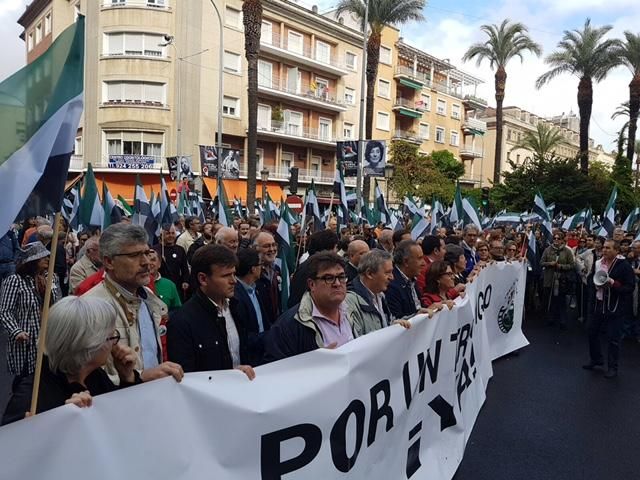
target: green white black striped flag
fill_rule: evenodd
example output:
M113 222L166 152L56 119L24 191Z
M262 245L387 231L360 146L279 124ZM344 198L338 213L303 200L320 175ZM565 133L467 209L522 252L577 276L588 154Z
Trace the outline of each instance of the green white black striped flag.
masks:
M15 219L61 211L68 168L83 107L84 17L80 16L75 24L66 29L41 56L28 65L0 83L0 116L2 123L0 130L0 190L5 200L0 211L0 235L5 233Z

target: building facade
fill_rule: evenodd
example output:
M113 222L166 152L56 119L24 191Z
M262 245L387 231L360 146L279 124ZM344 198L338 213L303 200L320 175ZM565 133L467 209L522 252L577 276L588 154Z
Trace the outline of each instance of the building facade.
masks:
M532 159L533 153L526 149L517 146L527 132L535 133L539 123L543 122L552 127L558 129L564 138L563 143L554 151L557 156L563 158L576 158L580 151L579 140L579 119L575 114L561 115L549 118L545 118L515 106L508 106L503 109L504 126L503 130L501 171L511 171L509 161L513 161L517 166ZM489 186L493 178L494 168L496 133L496 114L494 108L488 108L479 116L487 124L487 133L484 139L484 160L479 167L485 185ZM589 139L589 157L591 161L600 161L611 167L615 159L614 155L606 153L601 145L595 145L594 139Z
M241 8L241 0L215 1L222 18L224 45L220 45L218 21L210 2L171 0L33 0L19 20L24 29L27 62L34 61L80 13L86 17L85 80L85 108L70 169L79 173L92 163L98 180L107 180L113 193L132 199L136 173L147 188L158 185L161 168L167 171L166 156L191 156L194 173L199 174L199 145L215 145L218 111L222 109L223 147L240 153L240 180L224 180L228 196L246 197L247 76ZM315 182L330 189L335 168L335 140L343 138L357 138L357 95L362 56L362 34L288 0L265 0L259 66L258 179L263 168L269 171L268 191L275 200L286 194L284 187L289 178L289 168L298 166L300 184ZM223 68L223 105L218 105L218 75ZM215 182L204 178L210 194L215 192ZM218 59L223 51L223 65Z

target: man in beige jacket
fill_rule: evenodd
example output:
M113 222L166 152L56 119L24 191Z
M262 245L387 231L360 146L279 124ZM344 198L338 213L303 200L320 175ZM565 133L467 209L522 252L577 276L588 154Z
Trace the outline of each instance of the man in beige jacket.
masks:
M132 348L138 357L135 368L141 372L141 380L148 381L181 372L181 366L171 362L162 362L162 353L160 323L163 316L167 315L167 306L146 286L150 280L150 270L148 238L143 227L122 223L112 225L104 231L99 241L100 251L105 272L105 279L86 294L107 300L117 311L116 328L124 345ZM105 368L115 382L118 376L110 360Z
M70 268L69 280L70 292L75 292L76 288L87 278L97 272L101 266L99 246L99 237L90 237L85 243L85 254Z

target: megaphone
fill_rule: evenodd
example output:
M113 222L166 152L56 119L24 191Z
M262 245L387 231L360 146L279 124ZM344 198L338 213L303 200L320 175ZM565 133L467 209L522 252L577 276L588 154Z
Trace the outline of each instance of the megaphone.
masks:
M595 286L600 287L608 283L609 281L609 277L608 273L604 270L598 270L594 275L594 280L593 278L594 284Z

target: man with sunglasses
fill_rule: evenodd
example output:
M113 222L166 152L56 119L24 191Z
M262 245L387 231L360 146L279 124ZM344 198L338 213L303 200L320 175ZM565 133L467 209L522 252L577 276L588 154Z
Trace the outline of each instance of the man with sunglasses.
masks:
M141 371L141 380L147 381L173 374L182 369L178 364L170 362L162 362L162 351L159 326L163 316L167 314L167 307L147 286L150 281L150 250L148 244L148 237L143 227L122 223L109 226L102 234L99 244L105 276L103 281L86 293L87 296L100 298L108 301L114 308L117 314L116 327L120 335L122 344L131 348L137 355L135 369ZM110 359L105 368L114 382L119 381L117 372Z
M334 252L324 251L313 255L308 259L309 277L307 281L308 291L304 293L300 303L283 313L267 334L265 341L265 361L269 362L293 356L320 348L336 348L354 339L347 313L347 307L345 301L347 290L347 277L345 273L345 261Z

